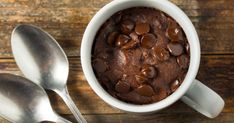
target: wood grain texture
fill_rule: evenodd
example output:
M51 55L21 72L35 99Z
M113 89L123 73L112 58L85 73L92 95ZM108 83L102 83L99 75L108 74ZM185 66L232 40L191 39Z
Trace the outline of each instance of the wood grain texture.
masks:
M217 117L214 119L207 119L207 118L196 113L169 113L171 114L165 113L159 113L155 114L142 115L126 114L115 114L95 115L84 115L84 116L87 120L88 123L172 123L173 120L173 123L233 123L233 119L234 115L233 113L222 113ZM75 119L70 115L61 115L64 117L73 122L75 122ZM0 123L11 123L2 118L0 118Z
M233 123L233 118L234 114L232 113L223 113L214 119L207 119L206 117L202 117L198 114L194 113L169 113L171 114L165 113L156 113L158 114L142 115L137 115L127 114L129 115L123 114L105 115L85 115L85 118L88 119L88 122L93 123ZM72 120L73 122L73 119L69 117L67 117L67 118Z
M160 113L151 116L136 118L135 119L136 115L126 113L111 107L99 98L92 90L89 86L84 77L82 71L79 57L73 58L69 58L70 66L70 72L68 80L68 88L71 95L73 99L83 114L87 115L86 117L92 122L98 122L94 120L96 118L103 122L110 122L112 118L114 122L126 122L129 118L133 118L131 122L137 121L142 122L147 119L152 123L156 118L159 123L164 121L163 119L165 118L165 122L169 122L169 119L173 119L177 123L181 122L185 115L188 121L194 114L195 118L199 118L195 121L201 121L202 123L211 122L218 123L222 120L226 122L226 121L230 120L233 115L234 109L234 92L231 90L234 90L234 83L231 82L234 81L233 74L234 76L234 56L226 55L203 55L201 59L201 66L197 78L209 87L214 90L223 97L226 103L221 118L217 118L213 120L209 120L179 101L168 108L164 110L160 111ZM53 92L47 91L50 97L51 102L55 111L68 117L74 120L71 116L68 116L70 113L68 109L61 99ZM0 59L0 63L1 73L13 73L18 75L22 75L16 65L14 59ZM159 119L157 118L162 116L165 116ZM224 119L228 117L230 119ZM232 121L234 122L234 118Z
M80 62L79 51L83 33L88 23L97 11L112 0L0 0L0 73L10 73L18 75L22 75L15 63L12 54L10 46L10 37L12 29L18 24L33 24L39 26L51 34L59 43L65 51L69 58L70 70L68 81L68 89L74 101L90 123L126 123L124 122L132 123L136 122L142 123L146 122L153 123L172 123L189 123L234 123L234 117L234 63L234 0L170 0L184 10L196 27L200 40L202 52L201 64L197 78L209 87L214 90L224 98L226 104L223 111L220 116L212 120L206 118L179 101L168 108L152 115L141 115L129 114L111 107L99 98L92 90L88 84L83 74ZM58 113L75 122L74 118L62 100L53 92L47 91L54 109ZM9 123L5 120L0 118L0 123Z
M0 49L1 57L6 58L12 58L12 54L10 48L10 35L13 28L18 24L22 23L33 24L39 26L50 33L53 37L54 36L65 50L68 56L79 56L79 49L82 37L84 31L86 26L91 19L94 14L103 6L112 0L67 0L63 1L47 0L1 0L0 3ZM183 9L193 22L198 32L201 41L202 49L202 54L234 54L234 42L231 40L234 39L234 35L231 34L234 30L234 2L230 0L171 0L176 4ZM222 47L219 45L222 44Z

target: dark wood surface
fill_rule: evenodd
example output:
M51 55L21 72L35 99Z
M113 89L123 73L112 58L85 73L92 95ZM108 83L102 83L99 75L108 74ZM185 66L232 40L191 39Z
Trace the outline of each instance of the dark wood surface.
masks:
M226 104L221 114L214 119L209 119L201 115L179 101L168 108L157 113L148 115L142 115L130 114L111 107L99 98L91 89L83 75L80 63L79 53L82 36L86 26L92 17L97 11L111 0L0 0L0 73L10 73L20 75L22 75L15 63L12 54L10 46L10 37L12 29L18 24L33 24L39 26L50 33L59 43L64 49L69 58L70 66L70 72L68 80L68 88L73 99L89 123L116 123L114 122L127 123L189 123L234 123L234 0L172 0L172 2L176 4L185 11L194 24L199 34L202 52L201 64L197 78L202 81L202 82L222 96ZM52 105L55 111L72 121L75 122L74 118L64 103L54 92L48 91ZM8 123L7 121L0 117L0 123Z

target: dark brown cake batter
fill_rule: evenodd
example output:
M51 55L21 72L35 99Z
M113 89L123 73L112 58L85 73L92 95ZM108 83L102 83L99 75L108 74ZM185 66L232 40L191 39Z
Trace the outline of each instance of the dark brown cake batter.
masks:
M102 25L95 38L92 55L92 65L97 78L104 89L114 97L129 103L140 104L146 104L160 101L174 92L181 84L187 72L189 65L189 45L182 29L172 18L162 12L152 8L136 7L137 8L132 8L121 11L115 14Z

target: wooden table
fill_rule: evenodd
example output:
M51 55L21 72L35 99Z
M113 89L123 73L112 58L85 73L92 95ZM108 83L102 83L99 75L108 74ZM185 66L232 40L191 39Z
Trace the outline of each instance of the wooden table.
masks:
M117 122L136 123L205 123L234 123L234 0L172 0L172 2L176 4L185 11L194 24L198 32L200 38L202 53L200 69L197 78L222 96L226 103L223 111L216 119L209 119L196 112L184 104L179 101L170 107L160 112L150 115L140 116L142 115L129 114L113 108L108 105L97 96L91 89L83 75L80 62L80 46L83 33L88 23L92 17L97 11L111 0L0 0L0 72L22 75L17 66L13 58L10 46L10 37L12 29L18 24L33 24L39 26L50 33L59 43L64 49L69 58L70 66L70 72L68 82L68 87L72 97L89 123L113 123ZM68 109L60 98L55 93L48 91L54 110L75 123L75 120ZM0 117L0 123L8 123L7 121Z

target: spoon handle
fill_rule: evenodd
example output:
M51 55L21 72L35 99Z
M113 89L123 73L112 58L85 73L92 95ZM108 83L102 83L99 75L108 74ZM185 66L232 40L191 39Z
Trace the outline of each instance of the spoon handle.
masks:
M79 123L87 123L87 122L84 118L80 112L71 98L68 91L67 87L62 91L56 91L61 97L64 101L74 116Z
M56 123L71 123L73 122L69 121L66 119L60 116L58 116L57 119Z

